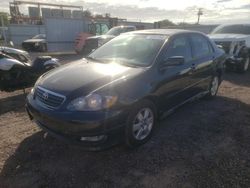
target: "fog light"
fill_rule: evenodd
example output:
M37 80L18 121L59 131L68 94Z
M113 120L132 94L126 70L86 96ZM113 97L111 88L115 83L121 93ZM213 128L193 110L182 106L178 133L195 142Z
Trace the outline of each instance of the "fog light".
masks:
M102 135L98 136L86 137L81 137L80 141L81 140L82 141L86 141L95 142L106 139L106 135Z

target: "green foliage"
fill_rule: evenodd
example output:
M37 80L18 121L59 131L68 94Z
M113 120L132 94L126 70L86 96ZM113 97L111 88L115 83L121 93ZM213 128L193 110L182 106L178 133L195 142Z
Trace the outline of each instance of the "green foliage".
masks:
M83 15L86 17L91 17L92 16L92 12L91 14L90 10L86 9L88 10L83 11Z
M167 19L166 19L159 21L159 22L161 26L161 27L168 26L175 26L176 24L171 21Z

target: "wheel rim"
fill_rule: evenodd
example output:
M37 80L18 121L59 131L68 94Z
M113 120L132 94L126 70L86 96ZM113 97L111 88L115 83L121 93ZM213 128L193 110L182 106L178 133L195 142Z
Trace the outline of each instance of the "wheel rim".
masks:
M154 121L154 116L153 111L149 108L145 108L141 110L140 110L135 117L134 121L133 122L133 135L136 140L142 140L146 138L151 132L153 127Z
M212 96L216 95L218 88L219 83L218 78L219 77L214 77L213 81L212 82L210 91Z
M244 71L247 71L249 66L249 58L247 58L244 64Z

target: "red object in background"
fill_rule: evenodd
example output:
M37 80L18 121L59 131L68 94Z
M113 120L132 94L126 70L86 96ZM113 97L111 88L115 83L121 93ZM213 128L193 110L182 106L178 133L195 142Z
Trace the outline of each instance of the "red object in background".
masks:
M87 38L93 36L93 34L87 33L81 33L76 37L75 44L75 50L77 53L81 53L85 44Z

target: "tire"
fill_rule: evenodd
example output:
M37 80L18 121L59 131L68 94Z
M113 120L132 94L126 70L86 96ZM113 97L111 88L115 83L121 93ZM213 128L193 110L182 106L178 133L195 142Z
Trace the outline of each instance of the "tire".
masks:
M46 44L42 44L40 48L41 50L41 52L46 52L47 50L47 45Z
M141 145L145 143L149 140L152 135L154 127L156 123L156 108L154 104L148 100L143 100L133 105L133 106L126 123L125 134L125 144L130 148L134 148Z
M239 64L238 68L238 72L243 73L247 72L247 71L249 68L250 60L249 56L245 58L244 58L242 62Z
M220 83L220 77L217 75L213 77L209 86L208 93L205 97L205 98L210 99L214 98L215 97L216 97L219 87Z

